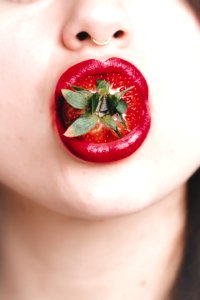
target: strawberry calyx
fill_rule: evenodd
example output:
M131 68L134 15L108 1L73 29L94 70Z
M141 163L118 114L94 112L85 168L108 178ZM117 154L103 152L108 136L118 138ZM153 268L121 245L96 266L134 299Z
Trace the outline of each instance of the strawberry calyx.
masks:
M128 108L128 104L126 102L123 98L124 95L134 87L132 86L127 88L119 92L111 93L109 81L105 80L97 79L96 82L96 91L93 92L87 89L74 85L70 85L70 89L62 89L61 91L62 95L68 104L72 107L78 110L82 110L78 118L71 124L64 133L64 136L69 137L78 137L90 132L98 124L102 124L108 127L117 134L118 138L122 138L118 125L120 124L128 131L127 125L125 120L124 115Z

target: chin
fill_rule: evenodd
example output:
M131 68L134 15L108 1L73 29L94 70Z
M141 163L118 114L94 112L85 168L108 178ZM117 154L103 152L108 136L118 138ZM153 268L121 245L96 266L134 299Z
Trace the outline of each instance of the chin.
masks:
M114 218L136 213L145 209L160 199L162 195L155 195L155 191L151 187L151 185L147 186L147 190L144 190L143 186L143 182L137 184L137 187L133 187L133 181L121 184L120 183L121 176L123 177L123 170L121 170L121 175L112 177L109 173L105 172L104 176L96 176L88 185L87 179L91 177L89 176L84 180L78 178L78 186L75 182L71 183L71 188L66 191L66 185L59 187L59 190L55 191L56 198L52 198L51 202L49 197L45 203L50 209L68 217L73 218L91 220L100 220Z

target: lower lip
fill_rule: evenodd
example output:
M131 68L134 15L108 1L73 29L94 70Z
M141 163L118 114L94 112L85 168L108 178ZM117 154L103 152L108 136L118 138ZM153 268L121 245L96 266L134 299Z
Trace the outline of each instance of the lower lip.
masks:
M143 143L147 136L150 126L151 121L148 103L148 86L144 77L141 73L135 66L124 60L117 58L110 58L104 62L92 59L77 64L71 67L62 74L57 84L55 94L55 117L57 132L68 154L71 153L76 157L86 161L98 163L106 163L121 160L133 154ZM140 94L140 101L143 106L136 124L135 128L122 138L106 143L94 143L82 141L78 137L74 138L70 138L63 135L66 130L60 111L64 100L62 99L61 89L66 89L70 87L70 85L77 85L78 82L88 76L93 76L106 74L117 73L127 78L130 86L134 85L136 92Z

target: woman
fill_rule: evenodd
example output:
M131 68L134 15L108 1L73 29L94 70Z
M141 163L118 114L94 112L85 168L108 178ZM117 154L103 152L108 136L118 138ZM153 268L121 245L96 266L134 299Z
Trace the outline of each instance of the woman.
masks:
M200 167L199 72L200 67L199 8L199 1L159 0L148 1L110 0L69 0L6 1L0 0L0 35L1 39L0 56L0 133L1 139L0 156L1 204L1 270L0 295L2 300L62 299L79 300L91 299L130 300L198 299L200 295L198 284L198 238L199 226L198 222L199 172L191 181L191 187L187 198L187 181ZM142 83L142 89L134 79L135 88L139 95L147 101L145 108L150 119L138 147L125 158L110 162L99 163L81 159L68 151L68 142L60 132L57 104L61 96L54 98L54 92L67 93L62 74L69 76L70 70L80 69L80 63L92 65L98 60L98 64L105 66L112 56L131 68ZM137 116L144 121L142 112L138 105ZM126 118L127 111L123 110L122 117ZM68 105L64 113L69 113ZM98 116L104 111L98 110ZM116 137L118 145L121 139ZM120 75L123 82L125 76ZM118 80L119 74L113 79Z

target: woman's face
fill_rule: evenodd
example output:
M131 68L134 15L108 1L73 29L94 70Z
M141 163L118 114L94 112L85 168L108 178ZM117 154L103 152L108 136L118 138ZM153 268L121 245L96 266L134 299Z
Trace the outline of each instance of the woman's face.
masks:
M199 81L200 59L200 33L198 24L192 12L181 0L67 0L46 0L24 1L0 0L0 135L1 139L0 154L0 179L3 185L22 195L28 202L35 201L49 208L72 216L90 218L105 217L131 213L144 208L170 194L188 179L200 164L200 94ZM150 107L152 122L149 133L144 143L132 156L114 163L104 164L88 163L77 159L65 150L56 132L52 110L56 83L61 74L69 67L81 61L92 58L104 60L110 57L117 57L128 60L140 69L146 78L149 88ZM86 31L99 41L104 41L119 29L125 33L104 46L97 46L88 39L81 41L75 36L82 31Z

